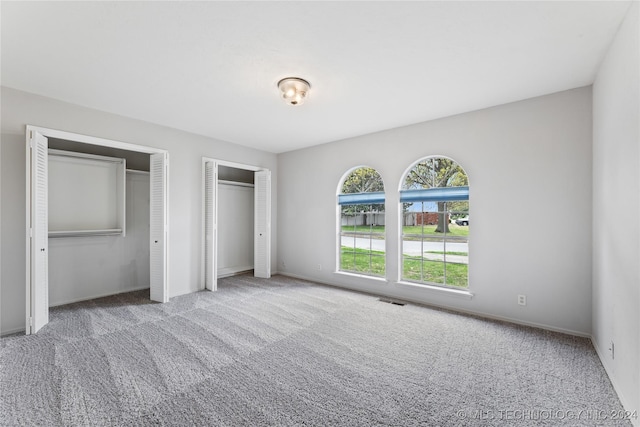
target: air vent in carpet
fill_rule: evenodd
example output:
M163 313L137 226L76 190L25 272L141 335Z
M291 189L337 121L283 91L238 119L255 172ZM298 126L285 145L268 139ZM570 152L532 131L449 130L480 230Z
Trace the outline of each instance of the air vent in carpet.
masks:
M406 304L403 302L392 300L390 299L380 298L379 301L392 304L394 305L403 306Z

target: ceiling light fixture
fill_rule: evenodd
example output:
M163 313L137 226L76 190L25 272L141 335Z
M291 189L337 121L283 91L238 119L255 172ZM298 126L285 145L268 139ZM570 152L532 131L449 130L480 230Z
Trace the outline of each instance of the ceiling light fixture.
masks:
M303 104L306 96L310 88L309 82L303 79L295 77L288 77L280 80L277 85L285 102L290 105L299 105Z

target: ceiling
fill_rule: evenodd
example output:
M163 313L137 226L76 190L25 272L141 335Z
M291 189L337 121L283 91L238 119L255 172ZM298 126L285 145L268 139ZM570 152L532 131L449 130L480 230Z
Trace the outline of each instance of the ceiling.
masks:
M291 2L1 2L1 85L271 152L278 153L592 84L599 65L629 6L631 1L555 1ZM312 87L305 105L293 107L281 101L275 83L291 75L309 80Z

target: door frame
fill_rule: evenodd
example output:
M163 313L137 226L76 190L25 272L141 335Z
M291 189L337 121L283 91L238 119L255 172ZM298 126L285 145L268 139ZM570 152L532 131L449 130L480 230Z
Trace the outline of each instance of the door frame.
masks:
M202 173L202 191L201 195L202 207L202 213L201 234L202 238L201 247L201 289L207 289L213 291L217 291L217 275L218 271L217 264L218 240L217 226L218 212L218 167L222 166L251 171L254 172L271 171L267 168L206 157L202 157L202 163L201 167ZM214 168L215 196L213 202L213 212L212 216L213 226L213 249L214 257L212 271L212 282L207 286L205 273L207 268L206 251L206 242L207 238L206 231L207 212L206 193L206 167L207 163L212 163ZM268 246L270 256L271 238L270 233ZM256 238L254 229L254 247ZM269 199L271 198L271 192L269 192ZM269 214L269 223L271 216ZM271 205L269 200L269 206Z
M33 284L32 269L33 262L32 255L32 229L31 225L32 205L31 189L34 171L31 162L31 141L36 139L36 133L47 138L62 139L81 143L137 152L151 155L156 154L163 154L165 159L166 167L164 171L164 182L168 184L168 151L163 149L118 141L69 132L31 125L26 125L26 132L26 235L26 308L25 331L27 335L38 331L32 329L32 303L33 299L32 290ZM164 188L164 208L166 213L165 218L164 230L166 245L164 268L164 288L165 300L168 300L169 288L168 265L168 250L169 246L168 235L168 208L169 204L168 197L168 185ZM46 288L48 292L48 279Z

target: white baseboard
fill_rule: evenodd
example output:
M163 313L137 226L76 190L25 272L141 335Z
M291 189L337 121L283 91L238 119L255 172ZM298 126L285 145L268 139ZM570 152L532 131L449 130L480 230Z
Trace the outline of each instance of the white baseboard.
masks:
M618 386L615 378L610 370L610 368L606 362L608 353L601 348L596 340L591 336L591 341L602 364L608 377L611 382L616 393L625 411L634 412L635 410L639 418L640 416L640 408L636 408L634 404L628 401L625 396L620 390ZM630 420L633 425L637 427L640 427L640 418L631 419Z
M23 327L15 329L4 331L3 330L0 334L0 338L10 335L18 333L25 333L26 328L23 325Z

